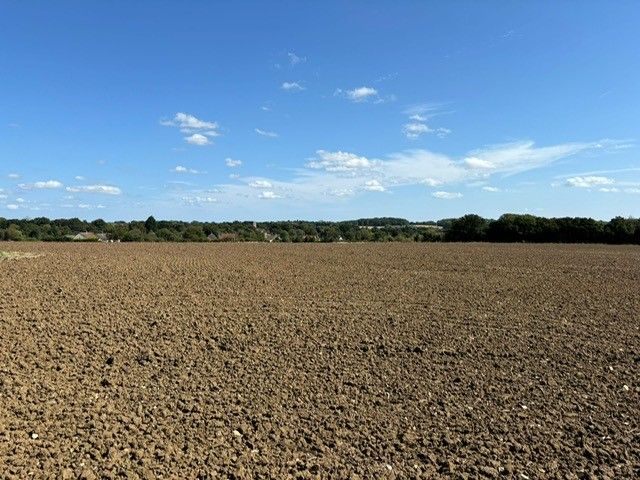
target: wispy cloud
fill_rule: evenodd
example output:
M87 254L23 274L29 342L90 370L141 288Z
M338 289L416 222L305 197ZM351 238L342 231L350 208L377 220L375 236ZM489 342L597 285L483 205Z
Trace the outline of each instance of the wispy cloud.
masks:
M409 116L410 119L423 122L440 115L454 113L450 110L445 110L447 103L419 103L408 106L403 112L405 115Z
M426 123L430 119L442 113L440 104L419 104L407 108L404 112L409 118L409 121L403 125L403 132L406 137L410 139L416 139L425 134L434 134L442 139L451 133L450 129L442 127L432 127Z
M205 121L186 113L179 112L170 120L160 120L161 125L179 128L181 132L187 135L183 139L188 143L193 145L202 146L207 145L211 143L211 138L221 135L218 131L219 127L218 122Z
M232 168L238 167L242 165L242 161L237 159L230 158L226 158L225 161L226 166Z
M500 192L501 190L499 188L491 186L483 186L482 189L484 191L491 192L495 193L496 192Z
M83 186L78 186L66 187L66 191L74 193L90 193L112 195L120 195L122 192L120 188L115 186L105 185L87 185Z
M32 183L22 183L18 185L21 189L25 190L44 189L55 189L62 188L63 184L56 180L49 180L45 181L39 181Z
M285 82L281 84L281 89L288 91L301 91L307 89L301 85L297 82Z
M373 179L375 180L370 180L365 182L363 189L369 191L382 192L386 191L385 187L377 180Z
M599 176L586 176L584 177L578 176L572 177L566 179L565 185L572 187L585 188L590 188L607 185L611 185L615 183L613 179L607 177Z
M272 188L273 186L271 182L264 180L257 180L250 182L248 185L253 188L265 189L266 188Z
M18 179L20 178L20 174L14 173L10 173L6 176L11 179Z
M456 192L441 191L437 191L432 193L432 196L439 199L443 199L448 200L460 198L463 196L462 193Z
M287 55L289 61L289 65L294 66L307 61L307 57L302 57L293 52L288 52Z
M444 200L453 200L463 195L457 186L475 184L479 187L484 186L489 178L509 175L543 167L557 161L579 154L605 153L612 150L608 145L616 142L608 140L599 142L567 143L537 147L531 140L484 147L455 157L423 149L406 150L381 157L369 157L352 152L320 150L301 167L293 171L292 177L285 179L249 177L219 185L221 192L216 195L220 202L227 204L242 204L251 207L250 199L255 198L257 188L263 195L272 196L268 192L296 202L312 204L335 201L366 192L383 192L406 186L422 186L426 189L433 189L432 196ZM496 187L485 186L482 191L491 192L499 191ZM630 184L625 186L632 189L638 186ZM604 189L612 185L600 185Z
M415 139L419 137L424 134L434 134L441 138L445 137L451 133L451 130L443 127L433 128L429 127L427 124L416 121L411 122L407 123L403 126L403 131L406 137L410 139ZM413 118L423 118L418 115L410 117Z
M276 138L279 136L276 132L263 130L259 128L254 128L255 131L258 135L270 138Z

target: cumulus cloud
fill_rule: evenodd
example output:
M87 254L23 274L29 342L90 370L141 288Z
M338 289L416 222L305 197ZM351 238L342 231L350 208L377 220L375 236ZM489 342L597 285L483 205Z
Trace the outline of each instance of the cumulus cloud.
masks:
M297 82L285 82L281 84L281 89L288 91L301 91L306 89L306 88L302 86Z
M10 210L15 210L19 209L19 205L15 204L8 204L7 203L6 208Z
M211 142L207 136L197 133L192 134L192 135L185 137L185 141L190 144L195 145L202 146L210 144Z
M57 189L63 187L62 183L56 180L50 180L46 181L39 181L32 183L23 183L18 185L21 189L25 190L42 189Z
M284 198L280 195L279 195L272 191L263 191L259 196L260 199L264 199L269 200L273 199Z
M347 90L345 93L347 97L352 101L356 102L360 102L365 101L373 97L377 97L378 92L375 88L363 86L364 87L359 87L351 90Z
M318 158L314 159L307 163L307 167L314 169L321 169L330 172L354 172L354 171L370 169L379 164L379 162L370 160L368 158L351 153L339 151L333 152L322 150L316 150Z
M607 177L601 176L578 176L574 177L567 178L565 184L570 187L587 188L591 188L599 186L610 185L616 182L612 179Z
M268 188L272 188L272 183L266 180L256 180L249 183L249 186L253 188L261 188L259 189Z
M217 198L209 196L186 196L182 198L182 199L185 204L190 205L204 205L208 204L217 203Z
M464 195L458 192L437 191L432 193L432 196L439 199L455 199L460 198Z
M203 172L200 172L200 171L182 166L183 165L177 165L172 171L179 173L199 174Z
M161 125L179 128L182 133L187 134L183 139L189 144L201 146L207 145L211 143L210 138L216 137L220 135L218 131L219 127L218 122L205 121L186 113L179 112L170 120L161 120Z
M238 167L242 165L242 161L240 160L235 159L231 158L226 158L225 161L226 166L232 168Z
M161 124L167 126L174 126L188 130L216 130L218 126L217 122L212 122L201 120L192 115L184 113L176 113L173 119L161 121Z
M270 138L276 138L279 136L276 132L263 130L258 128L254 128L255 132L259 135Z
M83 186L79 186L67 187L66 191L74 193L90 193L112 195L120 195L122 192L120 188L115 186L105 185L87 185Z

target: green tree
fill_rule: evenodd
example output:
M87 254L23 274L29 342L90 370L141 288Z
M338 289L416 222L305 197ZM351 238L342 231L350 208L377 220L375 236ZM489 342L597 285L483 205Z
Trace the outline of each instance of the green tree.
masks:
M145 229L147 233L154 232L156 231L157 227L157 223L156 219L152 216L149 216L145 222Z
M6 240L15 241L20 241L24 239L24 237L23 233L19 227L15 224L12 224L6 229L5 234L5 238Z

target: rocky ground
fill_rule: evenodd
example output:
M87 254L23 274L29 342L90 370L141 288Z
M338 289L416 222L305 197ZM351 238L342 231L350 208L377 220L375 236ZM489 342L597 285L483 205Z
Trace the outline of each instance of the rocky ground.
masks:
M43 254L0 261L0 478L362 478L631 478L640 474L640 248L611 246L384 244L279 245L273 244L4 244L1 249Z

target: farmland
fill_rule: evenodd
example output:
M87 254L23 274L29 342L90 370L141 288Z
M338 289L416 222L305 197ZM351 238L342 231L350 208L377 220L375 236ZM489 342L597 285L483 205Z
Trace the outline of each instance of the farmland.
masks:
M622 246L451 244L66 244L17 243L1 249L37 254L0 261L0 478L228 478L589 478L629 478L639 473L640 449L640 248Z

